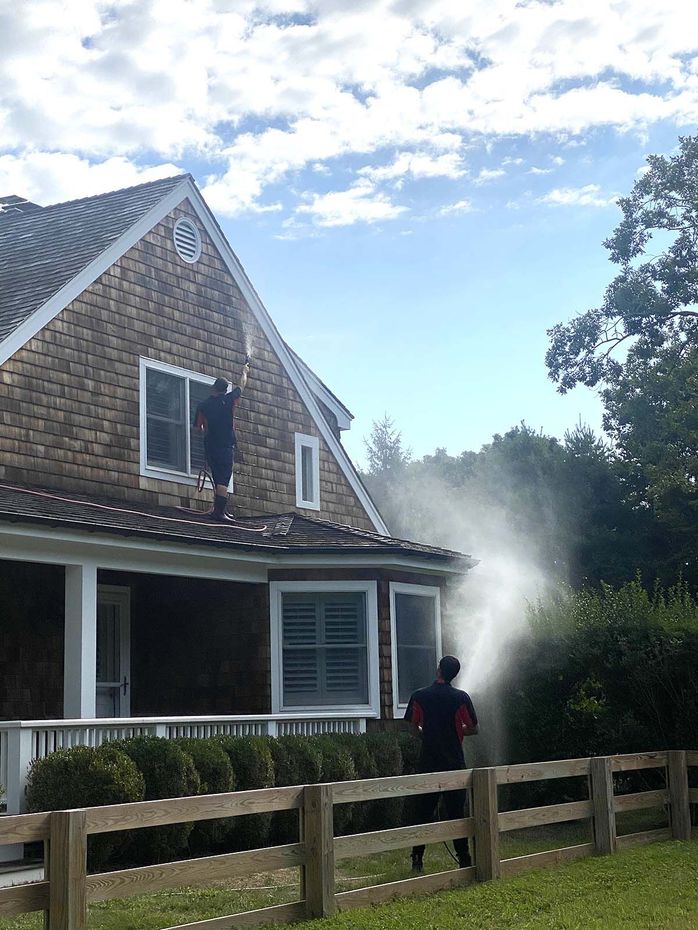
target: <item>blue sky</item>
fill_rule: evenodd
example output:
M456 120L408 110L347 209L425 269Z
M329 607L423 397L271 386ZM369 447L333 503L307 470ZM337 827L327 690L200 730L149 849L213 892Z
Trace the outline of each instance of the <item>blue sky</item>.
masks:
M193 173L285 338L357 415L345 443L359 461L372 420L389 412L417 456L444 445L452 454L478 446L522 420L559 437L580 419L599 428L600 404L586 388L558 396L545 371L546 328L599 302L613 271L601 243L618 221L617 196L629 191L649 152L669 152L698 122L698 41L687 25L684 0L587 2L580 0L353 0L81 0L68 4L55 0L17 4L0 1L0 189L47 203L96 193L187 170Z

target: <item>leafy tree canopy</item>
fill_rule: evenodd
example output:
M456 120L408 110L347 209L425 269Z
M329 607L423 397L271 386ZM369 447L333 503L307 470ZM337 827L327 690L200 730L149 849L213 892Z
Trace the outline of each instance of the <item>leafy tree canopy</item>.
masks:
M589 310L567 323L560 323L549 330L550 344L546 358L550 376L562 394L577 384L594 386L600 383L613 384L621 377L624 367L653 359L666 344L698 344L698 137L681 137L677 154L668 157L654 155L647 157L648 169L635 183L629 196L618 200L624 218L604 245L609 251L611 261L620 266L620 271L608 287L601 306ZM627 346L627 361L623 363L617 350Z

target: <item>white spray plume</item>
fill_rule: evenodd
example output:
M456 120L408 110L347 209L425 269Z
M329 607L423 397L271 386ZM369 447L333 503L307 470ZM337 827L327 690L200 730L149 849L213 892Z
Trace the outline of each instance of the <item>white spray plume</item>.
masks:
M488 721L481 729L483 735L478 754L486 757L488 764L506 761L506 738L500 713L498 696L507 683L502 677L508 655L527 630L527 606L549 591L554 583L545 570L537 541L531 534L530 522L526 531L504 505L485 500L472 489L452 487L440 479L422 476L406 478L404 482L390 482L384 507L391 528L402 536L466 553L480 561L463 579L449 585L448 609L443 621L446 633L461 661L462 670L456 684L470 692L476 705L486 706Z

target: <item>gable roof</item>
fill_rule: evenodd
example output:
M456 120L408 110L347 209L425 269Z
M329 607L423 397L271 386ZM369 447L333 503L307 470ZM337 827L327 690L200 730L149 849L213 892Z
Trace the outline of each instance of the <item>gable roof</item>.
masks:
M185 179L186 174L106 194L24 211L20 203L17 209L3 210L0 215L0 341L4 340L65 285L104 251Z
M148 540L168 541L183 544L272 554L307 555L357 554L425 560L463 573L477 564L476 560L460 552L399 539L316 518L291 513L241 518L241 525L212 523L204 514L169 508L126 507L119 501L95 501L83 495L25 488L0 483L0 523L29 524L52 528L61 528L139 538L147 545Z
M313 418L318 429L378 532L387 535L388 529L343 446L334 434L317 401L318 391L310 384L299 363L283 340L211 211L190 175L183 175L93 197L37 209L34 204L24 213L20 202L15 209L0 212L0 245L6 244L8 252L0 251L0 261L5 263L0 272L0 295L7 294L0 303L0 366L6 361L178 205L187 199L206 229L247 303Z

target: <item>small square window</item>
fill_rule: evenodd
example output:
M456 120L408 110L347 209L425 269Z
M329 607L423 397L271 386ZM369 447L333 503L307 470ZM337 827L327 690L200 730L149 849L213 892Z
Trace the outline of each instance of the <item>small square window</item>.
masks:
M296 495L296 506L307 509L320 510L319 455L319 441L317 437L296 433L295 438Z

